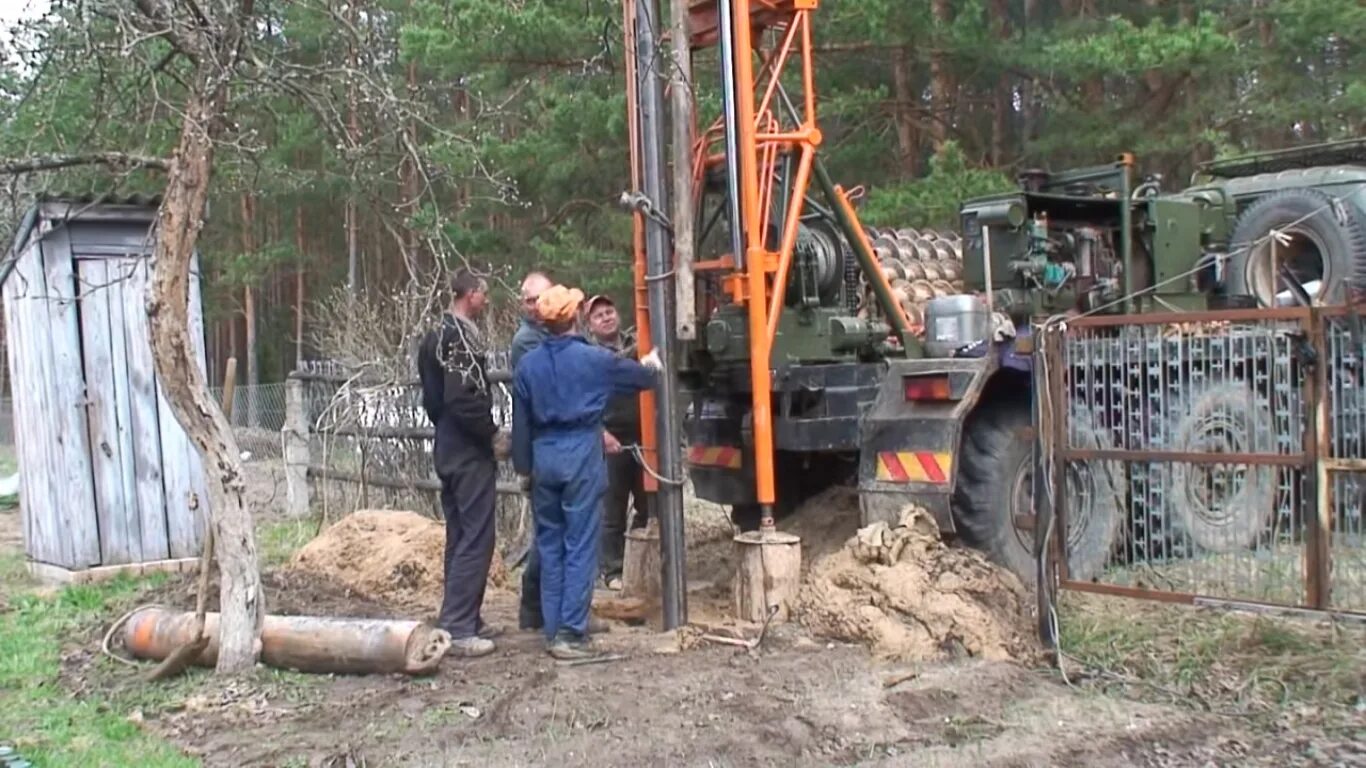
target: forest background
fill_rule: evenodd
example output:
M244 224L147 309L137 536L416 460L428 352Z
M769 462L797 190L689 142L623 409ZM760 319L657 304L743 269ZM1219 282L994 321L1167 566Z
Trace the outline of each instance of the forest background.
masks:
M244 65L230 89L225 137L218 149L202 250L210 382L231 355L241 360L246 385L281 380L302 359L317 357L318 332L349 306L376 305L447 268L469 265L491 274L502 314L497 334L508 333L516 283L533 266L630 307L630 219L614 203L628 182L621 2L610 0L255 0ZM874 225L953 228L961 199L1009 187L1018 170L1099 164L1124 151L1136 153L1143 174L1161 174L1168 189L1180 187L1201 160L1366 134L1366 6L1353 0L827 0L816 15L817 82L826 160L839 183L868 190L861 214ZM151 29L130 27L119 8L152 0L57 0L10 31L0 67L0 155L6 162L4 215L12 226L36 194L156 194L166 179L150 159L169 157L177 139L190 64ZM700 53L693 68L700 114L708 120L718 112L715 50Z

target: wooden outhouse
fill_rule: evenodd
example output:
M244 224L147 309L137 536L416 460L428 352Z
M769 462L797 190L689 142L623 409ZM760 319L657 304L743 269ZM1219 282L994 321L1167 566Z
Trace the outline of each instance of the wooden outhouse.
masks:
M178 560L198 557L207 499L200 457L163 397L153 363L145 301L158 200L143 197L118 200L51 198L36 203L21 223L0 277L12 388L23 534L31 569L47 577L78 580L113 571L155 567L176 569ZM192 273L189 306L192 343L198 345L201 370L204 366L203 324L198 275Z

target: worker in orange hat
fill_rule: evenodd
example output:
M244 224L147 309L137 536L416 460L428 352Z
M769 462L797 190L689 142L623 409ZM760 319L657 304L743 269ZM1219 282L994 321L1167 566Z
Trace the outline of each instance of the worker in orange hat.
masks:
M592 594L597 575L602 501L608 485L603 445L603 413L612 397L648 389L662 364L656 351L638 362L589 343L574 331L577 313L584 296L580 290L555 285L540 294L536 310L551 336L520 360L514 379L512 455L515 472L531 478L536 547L541 566L540 588L543 629L551 655L562 660L592 656L588 630Z

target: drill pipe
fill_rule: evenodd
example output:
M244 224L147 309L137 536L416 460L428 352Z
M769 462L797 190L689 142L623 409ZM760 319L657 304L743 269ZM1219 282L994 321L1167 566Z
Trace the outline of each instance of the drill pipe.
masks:
M655 389L658 471L664 478L656 494L656 509L660 524L663 618L666 631L686 623L685 554L682 487L671 482L682 477L680 412L677 398L676 365L673 257L669 233L655 217L646 217L646 274L652 343L665 365ZM658 0L638 0L635 4L635 73L640 104L639 115L643 168L642 182L644 194L657 211L670 211L666 186L663 147L666 137L660 69L658 11Z

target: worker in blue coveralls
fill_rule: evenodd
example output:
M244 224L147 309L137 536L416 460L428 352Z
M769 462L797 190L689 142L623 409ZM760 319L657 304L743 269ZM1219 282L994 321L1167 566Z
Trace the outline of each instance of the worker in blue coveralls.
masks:
M556 285L541 293L536 307L551 336L523 357L517 367L513 391L512 459L517 473L531 478L536 545L541 567L540 591L543 626L549 653L558 660L591 657L588 628L592 594L598 570L597 562L603 499L608 484L603 445L603 414L611 396L649 389L662 365L656 351L638 362L591 344L573 331L577 312L584 298L581 291Z

